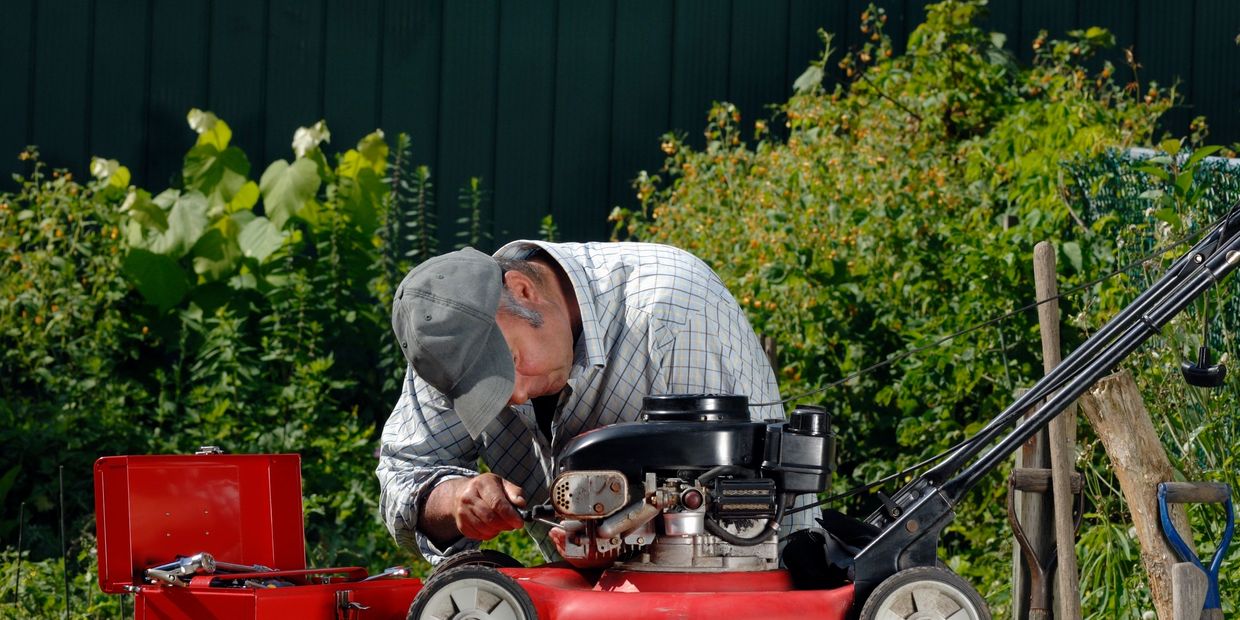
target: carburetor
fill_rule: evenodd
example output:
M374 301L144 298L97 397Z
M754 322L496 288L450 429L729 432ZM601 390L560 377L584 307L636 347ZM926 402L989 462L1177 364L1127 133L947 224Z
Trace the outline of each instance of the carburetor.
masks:
M758 570L775 567L778 522L797 495L827 490L833 468L835 446L828 413L817 407L795 407L788 420L750 421L747 397L730 395L671 395L645 398L641 420L595 429L572 439L559 458L549 500L568 535L565 557L571 561L593 553L630 557L623 567L638 570Z

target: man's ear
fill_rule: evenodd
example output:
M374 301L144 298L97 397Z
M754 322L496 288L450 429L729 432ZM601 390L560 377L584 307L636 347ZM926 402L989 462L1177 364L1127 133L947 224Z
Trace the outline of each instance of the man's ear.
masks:
M535 284L531 278L525 274L514 270L504 273L504 284L513 297L520 302L532 302L540 300L541 296Z

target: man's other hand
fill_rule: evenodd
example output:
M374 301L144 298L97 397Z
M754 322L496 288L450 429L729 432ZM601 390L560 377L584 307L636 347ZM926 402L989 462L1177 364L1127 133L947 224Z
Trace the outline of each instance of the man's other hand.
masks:
M446 543L460 535L477 540L489 540L504 531L522 528L525 524L516 508L526 506L521 487L490 472L474 477L448 480L436 486L427 502L425 510L419 521L424 531L438 544Z

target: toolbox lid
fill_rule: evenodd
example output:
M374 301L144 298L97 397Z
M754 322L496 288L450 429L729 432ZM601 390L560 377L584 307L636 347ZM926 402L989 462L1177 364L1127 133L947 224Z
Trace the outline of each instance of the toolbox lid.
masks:
M202 454L198 455L120 456L99 458L94 467L95 507L100 589L109 593L125 592L125 586L143 583L143 570L204 551L212 554L217 561L250 565L257 564L281 570L305 569L305 555L299 454L257 455Z

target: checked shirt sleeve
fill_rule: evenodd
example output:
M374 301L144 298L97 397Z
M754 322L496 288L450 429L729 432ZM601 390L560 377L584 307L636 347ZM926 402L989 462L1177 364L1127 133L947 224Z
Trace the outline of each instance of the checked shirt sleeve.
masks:
M422 502L436 485L448 479L476 476L477 448L445 397L419 377L409 368L406 373L401 396L384 429L377 473L381 487L380 505L383 518L389 531L401 546L416 549L433 565L447 556L478 545L478 541L462 537L447 549L438 549L416 527Z

